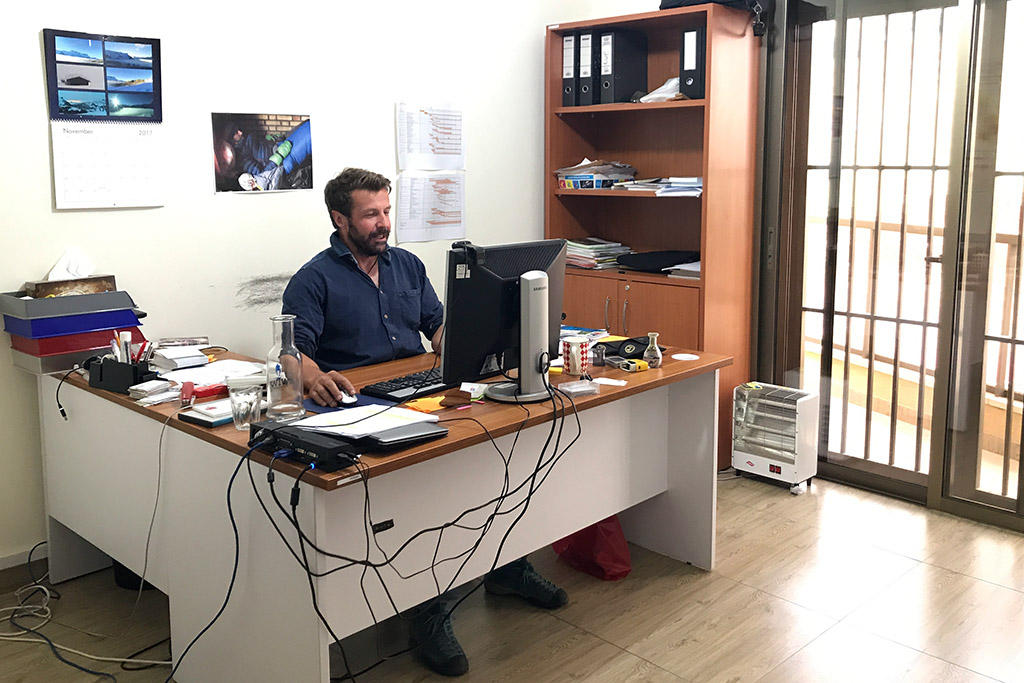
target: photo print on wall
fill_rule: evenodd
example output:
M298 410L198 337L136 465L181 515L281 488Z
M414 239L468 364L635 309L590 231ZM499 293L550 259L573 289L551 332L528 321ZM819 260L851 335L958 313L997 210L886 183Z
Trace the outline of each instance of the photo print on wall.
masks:
M309 115L285 114L212 113L214 173L217 192L239 192L280 191L313 188L311 128Z
M52 29L43 29L50 118L68 120L110 120L156 122L162 121L160 61L160 43L158 39L110 36Z

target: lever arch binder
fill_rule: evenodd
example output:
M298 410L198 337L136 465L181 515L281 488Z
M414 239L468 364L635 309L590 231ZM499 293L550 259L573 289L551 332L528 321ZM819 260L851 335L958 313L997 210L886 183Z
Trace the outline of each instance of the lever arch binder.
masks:
M578 102L577 98L578 90L577 49L577 36L573 33L562 36L563 55L562 60L562 106L576 106Z
M613 31L600 34L601 64L600 80L601 88L600 103L630 102L634 94L639 91L645 94L647 90L647 39L645 34L632 31Z

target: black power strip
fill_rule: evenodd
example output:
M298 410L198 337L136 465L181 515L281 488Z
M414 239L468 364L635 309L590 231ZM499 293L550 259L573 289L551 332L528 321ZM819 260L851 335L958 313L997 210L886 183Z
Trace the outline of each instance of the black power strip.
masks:
M285 449L292 451L288 458L305 464L312 464L320 471L331 472L356 465L359 451L350 443L334 436L296 427L292 427L270 420L250 424L250 446L263 440L258 450L272 453Z

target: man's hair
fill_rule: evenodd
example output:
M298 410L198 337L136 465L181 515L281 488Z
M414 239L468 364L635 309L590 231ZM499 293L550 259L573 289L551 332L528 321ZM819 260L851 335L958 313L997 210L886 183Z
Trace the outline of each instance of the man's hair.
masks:
M350 219L352 206L351 197L352 192L356 190L366 190L372 192L387 190L390 194L391 184L389 179L382 175L368 170L356 168L345 168L341 173L327 183L324 190L325 201L329 214L333 211L337 211ZM332 226L334 225L332 216Z

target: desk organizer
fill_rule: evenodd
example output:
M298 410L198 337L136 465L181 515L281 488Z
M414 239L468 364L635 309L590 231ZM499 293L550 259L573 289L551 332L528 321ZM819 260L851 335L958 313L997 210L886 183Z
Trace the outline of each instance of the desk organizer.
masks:
M150 370L148 363L144 362L136 363L122 363L110 358L104 358L101 363L94 363L89 366L89 386L104 389L118 393L128 394L128 387L156 378L158 373Z
M0 313L23 319L45 318L95 312L130 309L134 309L137 305L126 291L114 291L90 294L72 295L35 299L24 299L25 291L0 293Z
M3 314L4 330L8 333L34 339L117 328L138 327L140 322L134 311L127 309L50 317L46 318L22 319L7 314Z

